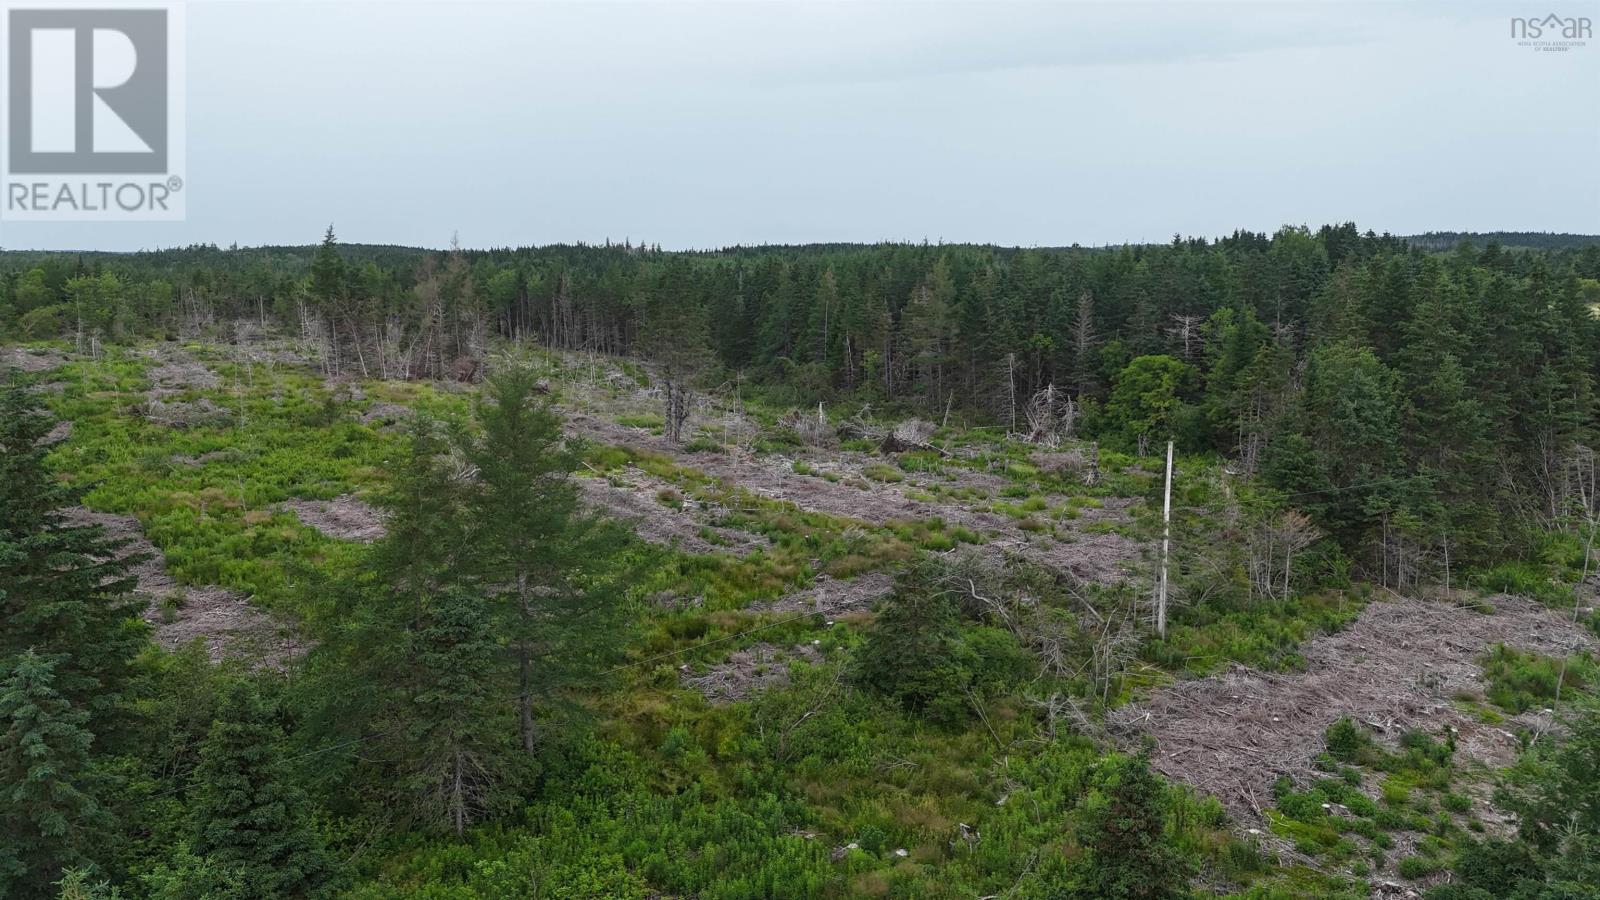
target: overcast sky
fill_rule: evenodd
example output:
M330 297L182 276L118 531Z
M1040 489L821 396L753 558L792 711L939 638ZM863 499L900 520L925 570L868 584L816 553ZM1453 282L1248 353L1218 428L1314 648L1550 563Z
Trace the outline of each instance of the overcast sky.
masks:
M942 240L1026 245L1103 244L1350 220L1379 231L1542 230L1600 233L1600 41L1565 53L1535 53L1509 37L1509 16L1554 13L1600 20L1600 2L1437 3L813 3L190 3L188 12L187 221L179 223L0 224L0 246L134 250L192 243L312 243L331 221L344 241L428 245L502 246L628 238L674 248L819 241Z

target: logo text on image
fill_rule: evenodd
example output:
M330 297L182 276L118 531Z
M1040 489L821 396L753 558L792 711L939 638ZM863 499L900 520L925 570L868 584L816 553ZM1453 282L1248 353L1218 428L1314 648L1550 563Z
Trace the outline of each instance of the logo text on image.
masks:
M1510 35L1519 46L1545 52L1564 52L1584 47L1593 36L1592 20L1587 17L1565 17L1552 13L1543 17L1515 17L1510 19Z
M6 219L44 221L175 220L184 216L181 68L181 9L146 4L136 7L64 8L11 8L6 13L6 96L9 109L5 119L4 190L0 213Z

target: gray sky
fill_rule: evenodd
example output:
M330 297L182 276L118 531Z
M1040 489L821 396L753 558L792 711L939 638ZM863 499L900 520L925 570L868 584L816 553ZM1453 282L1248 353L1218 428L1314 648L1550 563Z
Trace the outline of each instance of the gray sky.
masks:
M245 3L195 1L188 10L187 221L179 223L0 224L0 246L132 250L197 243L312 243L331 220L344 241L443 246L455 231L466 246L633 239L675 248L768 242L938 240L1030 245L1099 244L1350 220L1377 230L1600 230L1600 41L1565 53L1536 53L1510 39L1510 15L1600 16L1600 2L1088 3Z

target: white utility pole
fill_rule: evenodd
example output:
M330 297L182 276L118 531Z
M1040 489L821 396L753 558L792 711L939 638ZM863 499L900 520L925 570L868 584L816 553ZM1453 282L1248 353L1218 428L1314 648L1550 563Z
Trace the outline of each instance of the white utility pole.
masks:
M1165 637L1168 590L1168 565L1170 545L1170 525L1174 443L1170 439L1167 446L1163 520L1164 524L1157 606L1157 630L1159 636Z

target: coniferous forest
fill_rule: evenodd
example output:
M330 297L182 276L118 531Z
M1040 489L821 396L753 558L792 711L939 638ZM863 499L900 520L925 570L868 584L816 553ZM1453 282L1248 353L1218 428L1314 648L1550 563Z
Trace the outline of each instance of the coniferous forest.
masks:
M332 228L313 246L0 256L0 897L1244 897L1581 898L1600 890L1600 622L1595 540L1599 524L1600 239L1542 234L1383 236L1346 224L1117 247L1022 248L932 244L765 246L679 253L636 243L442 251L342 243Z

